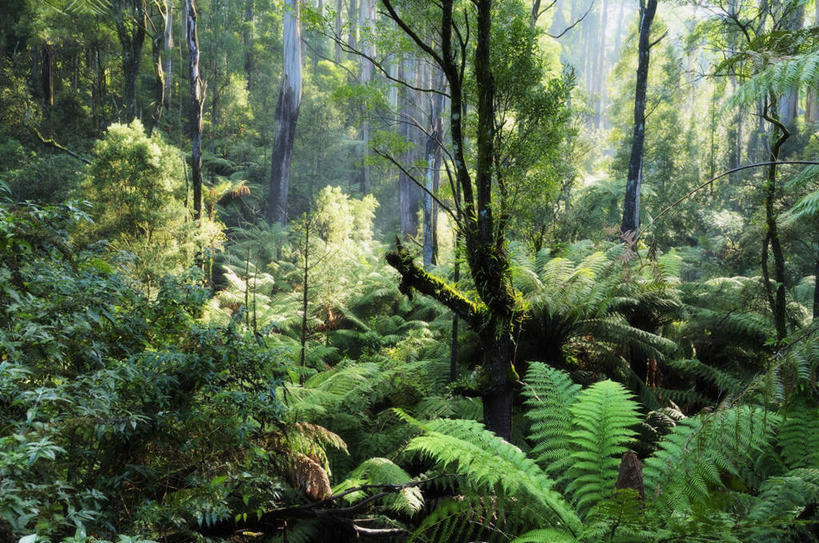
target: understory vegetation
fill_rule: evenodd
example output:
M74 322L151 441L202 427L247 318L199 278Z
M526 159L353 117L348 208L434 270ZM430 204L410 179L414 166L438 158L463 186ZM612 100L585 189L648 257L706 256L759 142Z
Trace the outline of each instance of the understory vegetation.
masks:
M25 0L0 7L6 25L0 29L0 543L178 543L190 541L346 542L819 542L819 236L819 32L811 16L817 1L661 3L496 0L450 1Z

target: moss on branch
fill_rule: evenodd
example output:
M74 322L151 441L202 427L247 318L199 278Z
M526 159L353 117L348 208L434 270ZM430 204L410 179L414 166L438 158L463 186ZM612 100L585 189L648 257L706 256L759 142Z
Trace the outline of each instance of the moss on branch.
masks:
M398 239L396 239L395 249L387 253L386 262L401 274L400 292L411 297L414 289L431 297L450 309L467 322L476 330L481 329L486 322L486 307L470 300L457 290L453 285L442 279L429 274L416 264L412 256Z

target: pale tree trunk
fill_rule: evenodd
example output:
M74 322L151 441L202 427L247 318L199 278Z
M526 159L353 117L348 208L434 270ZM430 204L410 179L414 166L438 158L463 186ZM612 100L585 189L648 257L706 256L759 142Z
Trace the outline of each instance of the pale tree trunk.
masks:
M642 178L642 163L645 134L645 112L650 49L652 45L650 41L650 30L657 6L657 0L648 0L647 5L641 2L640 9L638 56L638 63L635 98L633 134L627 181L623 218L621 226L621 230L624 234L630 232L636 233L640 223L640 190Z
M606 28L608 16L608 4L607 0L603 0L598 29L598 47L597 64L595 72L594 105L594 124L596 129L600 129L601 125L605 100L606 84Z
M172 89L172 58L171 54L174 46L173 33L173 5L164 0L165 6L164 50L163 69L165 79L163 87L164 92L163 101L165 109L169 109L171 105Z
M401 234L405 237L414 238L418 232L418 223L417 212L420 196L418 187L405 172L401 171L398 178L399 190L399 210ZM414 92L409 88L405 87L401 89L401 110L399 118L399 132L405 141L409 143L414 143L415 130L412 129L416 117L414 103ZM416 84L417 67L415 59L405 59L402 64L401 71L401 79L412 85ZM416 154L413 144L409 149L401 154L400 160L406 169L411 171Z
M205 87L199 71L199 61L200 55L196 22L197 18L195 0L186 0L185 5L186 27L186 41L188 46L189 58L191 97L193 114L192 123L192 174L194 209L194 216L197 221L201 220L202 212L202 151L201 147L203 123L203 110Z
M805 119L808 124L816 124L819 119L819 82L815 82L807 91L805 114ZM819 0L815 4L815 11L814 26L819 27Z
M350 27L349 29L348 44L352 50L356 50L358 47L358 9L356 0L349 0L348 9L348 20Z
M149 136L158 124L162 116L164 104L164 85L165 81L164 74L162 54L162 42L165 40L163 34L157 33L152 40L152 61L154 69L154 91L153 110L151 114L151 122L147 129Z
M374 58L376 53L372 32L374 28L375 7L374 0L360 0L359 24L361 31L361 46L363 53L369 57ZM361 136L362 146L362 162L360 174L360 191L363 196L371 191L370 172L368 163L369 147L369 121L366 105L362 112ZM373 75L373 64L362 56L361 60L360 82L362 86L366 86L371 82Z
M267 209L267 217L269 221L285 225L287 221L287 200L289 187L291 159L302 92L302 57L299 0L286 0L283 27L284 61L283 72L274 121L274 137L271 167L269 198Z
M779 120L787 127L792 127L798 115L799 87L793 87L787 91L779 98L778 107ZM783 25L786 30L799 30L802 26L804 15L804 7L799 4L792 12Z
M334 59L336 64L341 64L341 47L340 42L343 29L342 18L343 0L336 0L335 25L335 35L337 39L334 51Z
M424 221L423 234L423 257L425 269L429 269L432 265L437 264L437 206L431 195L437 193L438 178L440 165L443 125L442 117L445 97L441 94L431 94L429 102L429 114L430 128L426 143L426 165L425 186L426 190L423 197L423 213ZM444 84L439 73L433 73L430 82L434 79L440 80L433 87L441 91Z

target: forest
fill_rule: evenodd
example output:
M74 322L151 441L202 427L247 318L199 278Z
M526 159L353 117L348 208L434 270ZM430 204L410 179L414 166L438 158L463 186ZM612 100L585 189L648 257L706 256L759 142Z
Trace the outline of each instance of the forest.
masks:
M819 0L0 0L0 543L392 542L819 542Z

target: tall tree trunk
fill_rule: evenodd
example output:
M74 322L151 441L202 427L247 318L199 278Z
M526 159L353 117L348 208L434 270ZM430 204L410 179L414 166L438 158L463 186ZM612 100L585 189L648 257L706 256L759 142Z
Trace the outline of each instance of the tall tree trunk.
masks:
M194 209L194 215L197 221L201 220L202 212L202 152L201 147L203 123L203 110L205 87L199 71L199 59L200 55L196 22L197 16L195 5L195 0L186 0L185 4L186 18L186 37L189 53L190 80L193 116L192 121L192 174Z
M54 47L49 44L45 44L42 49L43 52L41 65L42 69L42 78L41 76L43 102L45 106L49 107L53 106L54 100L54 78L55 58Z
M809 88L807 92L805 112L805 118L806 122L812 125L815 124L819 121L819 82L813 82L813 85ZM814 26L819 28L819 2L815 2L815 11Z
M781 148L790 135L784 124L775 117L778 109L775 96L770 96L765 112L765 120L773 125L771 150L765 188L766 235L763 242L762 263L763 278L770 307L774 318L778 341L782 342L787 335L785 291L786 287L785 264L783 252L778 234L777 219L775 208L777 193L777 162L780 157ZM771 290L770 275L768 269L768 249L769 245L774 258L774 267L775 295Z
M787 127L792 128L798 115L799 87L793 87L785 92L778 100L778 110L779 120ZM783 26L785 30L797 30L802 28L804 16L804 6L799 4L792 8L785 21L783 21Z
M635 232L639 229L640 221L640 192L642 176L642 163L645 134L645 112L650 49L652 45L650 41L650 33L657 6L657 0L648 0L647 4L641 1L640 9L638 59L632 143L629 164L623 217L621 228L622 233Z
M429 269L433 264L437 264L437 245L436 241L437 219L437 211L435 203L431 195L437 193L437 177L441 152L441 142L443 130L443 115L444 96L440 94L430 94L429 111L430 128L425 147L426 152L425 157L426 168L425 183L426 190L423 197L424 236L423 243L424 269ZM436 89L441 89L442 82L432 83L432 79L439 79L438 74L431 74L430 83L434 84Z
M360 0L359 26L361 30L362 50L365 55L374 58L376 53L374 39L372 34L375 15L375 7L374 0ZM360 192L363 196L371 191L370 172L368 163L369 147L369 120L366 104L362 111L361 137L362 147L362 163L360 173ZM373 64L362 56L360 68L360 82L362 86L367 86L373 78Z
M341 55L342 51L340 42L342 38L343 27L342 18L343 0L336 0L335 21L335 35L336 39L334 51L334 59L336 64L341 64Z
M816 251L814 271L814 285L813 306L812 317L814 321L819 317L819 243L817 243L817 247Z
M400 171L398 179L399 191L399 214L401 234L405 237L414 238L418 232L418 219L417 214L420 197L419 189L407 173ZM404 87L400 91L401 110L399 120L399 132L410 147L401 154L400 160L408 172L412 172L412 164L416 158L415 141L415 131L413 125L416 118L414 90ZM415 86L417 73L417 60L405 58L401 66L401 79Z
M165 5L165 20L163 46L163 70L165 79L163 86L164 93L162 98L165 109L169 109L171 105L172 87L172 53L174 45L173 36L173 4L163 0Z
M349 29L348 44L352 50L356 50L358 47L358 23L357 25L358 17L358 9L356 0L349 0L348 9L348 22L350 26Z
M598 43L595 84L594 93L594 123L595 129L600 129L603 115L603 110L605 102L607 63L606 46L606 35L608 15L608 4L607 0L603 0L598 28Z
M152 44L152 59L155 77L154 82L154 99L153 110L151 116L151 122L148 128L148 134L150 135L161 120L165 101L165 83L164 64L162 56L164 37L164 33L158 33L153 37Z
M252 91L254 82L253 77L255 66L255 58L253 52L253 35L254 13L254 4L253 0L245 0L244 22L242 34L242 38L244 51L244 66L246 81L246 87L249 93Z
M147 8L145 0L116 0L114 4L115 25L122 52L122 65L124 80L124 92L123 97L125 108L125 120L129 122L136 118L138 113L137 94L137 80L141 63L142 51L146 34L147 24Z
M272 151L269 199L267 209L267 217L270 222L277 222L283 226L287 223L287 203L290 175L290 166L296 127L302 95L302 59L300 17L300 0L286 0L283 29L284 63L282 77L275 114L273 152Z

